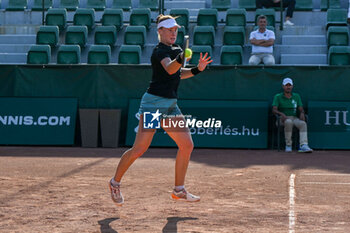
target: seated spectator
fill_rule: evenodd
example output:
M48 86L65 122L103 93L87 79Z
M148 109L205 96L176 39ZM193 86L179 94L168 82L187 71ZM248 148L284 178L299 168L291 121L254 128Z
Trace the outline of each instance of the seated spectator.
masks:
M292 136L293 126L295 126L299 129L300 141L300 147L298 152L307 152L311 153L313 150L308 146L307 129L307 125L305 119L305 115L302 102L300 96L296 93L292 93L293 85L293 81L289 78L284 78L282 85L284 92L275 95L272 106L273 106L272 113L280 116L280 123L284 126L285 138L286 145L285 150L287 152L292 152ZM299 119L297 116L297 110L299 110Z
M348 10L347 23L350 24L350 0L349 1L349 6Z
M296 0L283 0L283 8L287 8L287 11L285 19L284 26L292 26L295 24L290 21L290 20L293 16L293 12L295 8ZM276 7L280 7L280 0L256 0L256 6L257 8L261 8L266 7L264 8Z
M249 64L252 65L257 65L261 62L262 62L266 65L273 65L275 64L275 60L273 54L273 46L275 39L275 35L273 31L266 28L267 24L267 20L266 16L262 15L260 15L257 20L258 27L259 27L256 31L252 31L250 35L250 42L252 45L252 55L249 60Z

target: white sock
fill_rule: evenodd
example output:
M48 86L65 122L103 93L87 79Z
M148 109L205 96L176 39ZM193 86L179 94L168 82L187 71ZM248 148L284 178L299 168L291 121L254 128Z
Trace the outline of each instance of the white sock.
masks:
M178 191L180 191L184 189L184 185L180 186L175 186L175 190Z
M116 179L112 178L111 183L113 186L120 186L121 182L118 182L114 180Z

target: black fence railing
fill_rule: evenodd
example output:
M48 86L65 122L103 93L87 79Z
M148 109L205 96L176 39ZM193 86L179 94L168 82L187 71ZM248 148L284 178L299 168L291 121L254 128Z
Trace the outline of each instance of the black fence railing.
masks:
M42 25L45 25L45 0L42 0Z
M280 29L282 32L283 28L283 0L281 0L280 3Z

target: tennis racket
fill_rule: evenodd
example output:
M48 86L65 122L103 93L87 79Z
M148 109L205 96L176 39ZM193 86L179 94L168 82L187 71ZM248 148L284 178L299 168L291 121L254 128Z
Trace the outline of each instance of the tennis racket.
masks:
M185 51L188 47L189 49L189 35L185 35L184 38L183 53L185 53ZM185 58L185 54L183 54L183 58L182 67L185 67L186 65L187 59Z

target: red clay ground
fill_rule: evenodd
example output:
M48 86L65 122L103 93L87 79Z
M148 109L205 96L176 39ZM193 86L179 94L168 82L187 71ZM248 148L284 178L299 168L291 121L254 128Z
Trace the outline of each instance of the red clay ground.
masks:
M115 206L110 199L107 183L114 172L121 155L126 148L110 149L92 149L55 147L0 147L0 232L119 232L265 232L339 232L350 232L350 151L317 151L312 154L290 154L267 150L224 150L196 149L193 154L187 176L187 189L201 196L202 200L198 203L177 203L170 199L174 176L175 149L151 149L132 166L124 178L122 188L126 204L121 208ZM295 182L295 202L294 209L296 216L295 224L290 228L289 178L292 173L296 175Z

